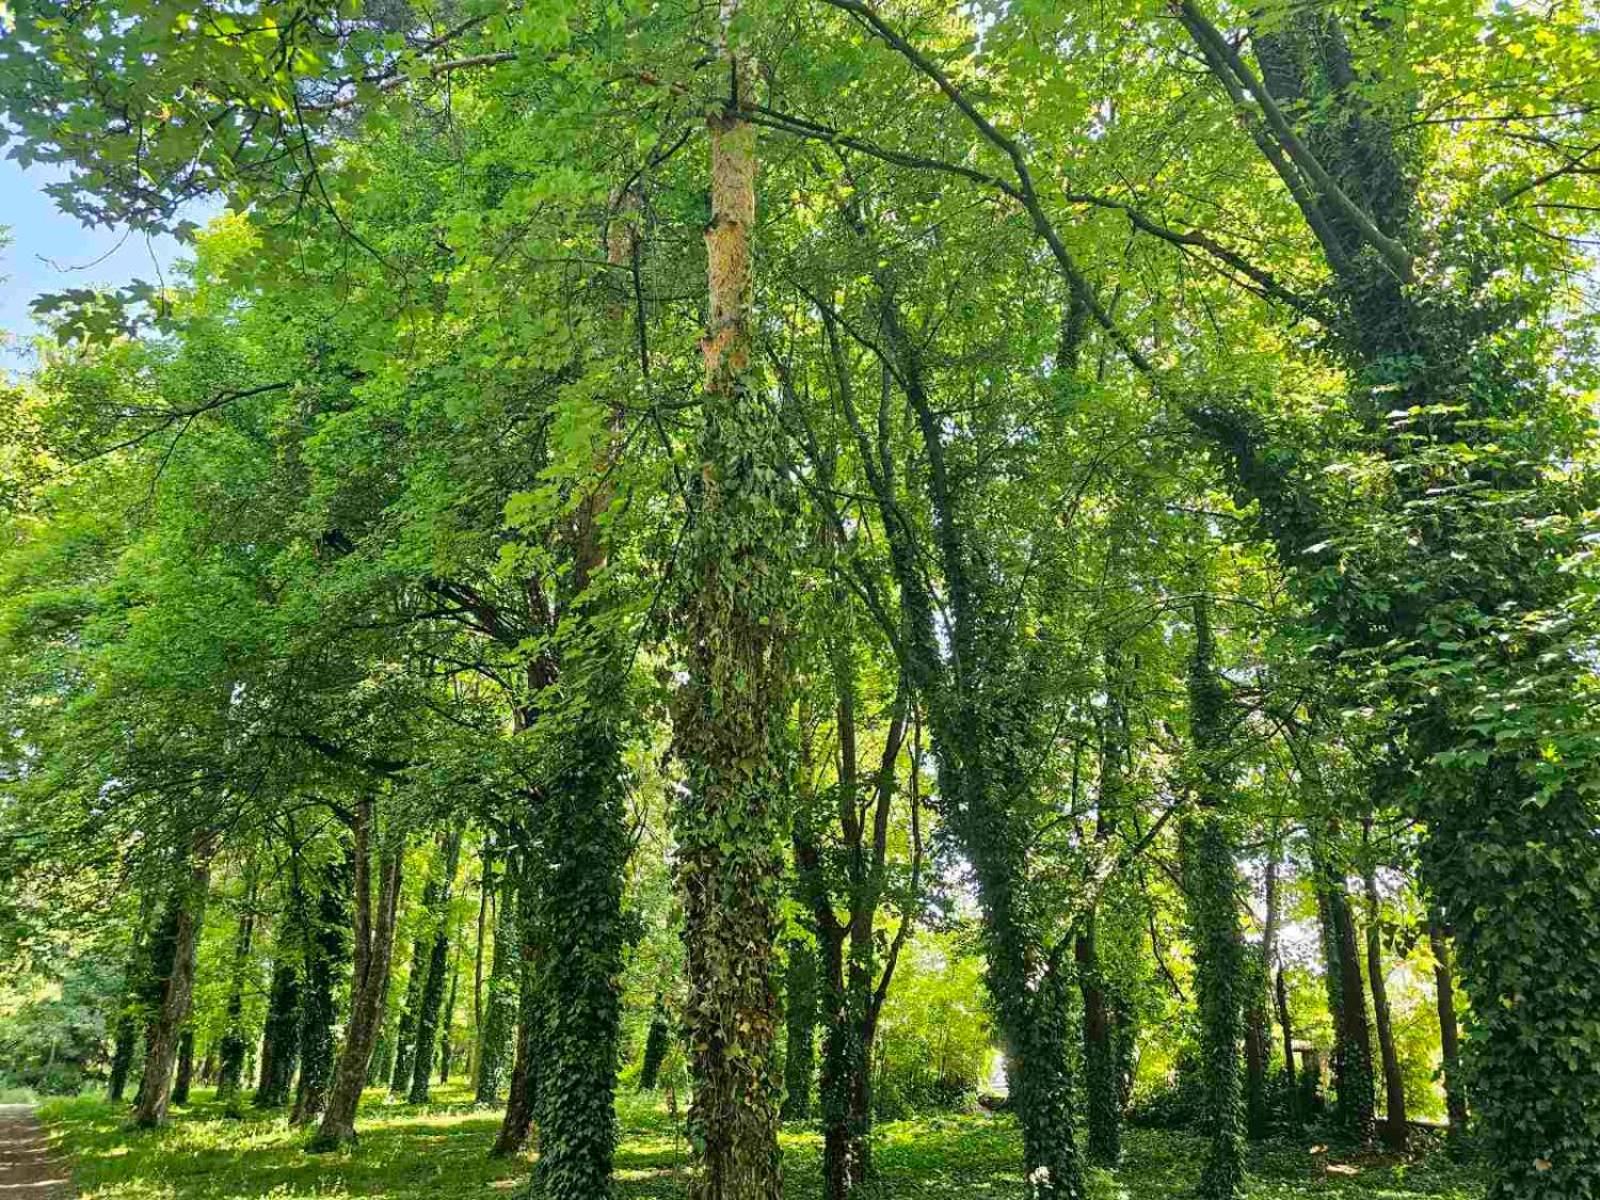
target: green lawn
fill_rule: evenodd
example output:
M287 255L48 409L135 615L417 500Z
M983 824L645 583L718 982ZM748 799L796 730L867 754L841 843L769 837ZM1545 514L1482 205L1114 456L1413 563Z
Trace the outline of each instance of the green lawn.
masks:
M234 1197L391 1197L395 1200L446 1200L523 1194L529 1160L492 1161L485 1155L498 1123L498 1113L474 1109L463 1088L437 1088L438 1103L423 1107L387 1104L374 1092L363 1109L362 1142L353 1152L328 1156L306 1154L301 1133L289 1130L281 1116L250 1113L242 1120L228 1120L205 1091L164 1130L144 1134L126 1128L127 1109L92 1098L48 1102L40 1111L59 1147L72 1157L76 1185L83 1200L221 1200ZM886 1195L920 1200L1022 1196L1017 1132L1008 1117L956 1116L887 1124L879 1129L877 1154ZM1474 1174L1438 1159L1406 1164L1372 1156L1323 1163L1305 1148L1275 1143L1256 1151L1252 1196L1264 1200L1309 1196L1396 1200L1424 1197L1478 1200L1484 1190ZM662 1107L629 1095L622 1100L623 1142L616 1162L620 1200L663 1200L683 1194L678 1176L687 1152ZM1157 1200L1189 1193L1201 1153L1196 1138L1179 1134L1132 1131L1125 1168L1094 1180L1096 1200ZM783 1134L789 1198L818 1198L819 1136L796 1127Z

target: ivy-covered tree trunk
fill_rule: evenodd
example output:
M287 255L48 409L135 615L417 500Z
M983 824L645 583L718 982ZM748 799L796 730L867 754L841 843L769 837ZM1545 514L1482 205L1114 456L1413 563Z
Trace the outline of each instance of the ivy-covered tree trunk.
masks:
M785 975L785 1093L780 1115L784 1121L804 1121L810 1118L815 1062L815 1032L817 1021L817 967L815 951L807 942L796 939L788 942Z
M687 962L686 1023L695 1088L686 1124L695 1159L687 1191L692 1200L779 1200L782 1191L774 1049L779 1007L773 984L786 786L783 735L788 712L785 617L792 601L788 565L790 522L776 429L762 402L752 362L753 235L756 211L756 130L740 112L750 72L735 48L728 56L733 95L710 120L711 219L706 231L709 283L703 414L690 500L694 520L678 557L682 592L677 612L687 676L673 703L675 749L687 776L674 814ZM723 0L724 38L737 16L737 0Z
M238 1096L243 1078L243 1070L249 1044L244 1024L244 994L250 969L255 917L255 880L252 876L246 889L239 914L226 1010L226 1026L218 1048L217 1100L230 1105Z
M1369 986L1372 994L1373 1010L1381 1056L1386 1109L1382 1127L1383 1140L1390 1150L1403 1153L1407 1147L1409 1129L1404 1085L1392 1023L1380 937L1380 901L1374 868L1368 861L1363 872L1367 912L1365 935Z
M1194 808L1180 822L1181 873L1196 964L1195 992L1199 1011L1201 1068L1208 1149L1197 1193L1204 1200L1231 1200L1243 1194L1244 1172L1242 1081L1239 1045L1243 1034L1246 974L1238 917L1240 885L1227 809L1231 782L1228 701L1215 661L1208 602L1202 598L1195 606L1195 644L1189 679L1190 725L1194 756Z
M351 884L351 871L343 862L324 868L315 906L304 925L304 983L300 999L300 1072L290 1122L296 1125L313 1123L322 1113L332 1081L335 1050L333 1029L337 1018L335 988L349 952L345 929L350 920L348 890Z
M506 1060L517 1017L521 957L518 942L517 870L514 857L508 857L495 900L496 904L491 965L477 1051L475 1093L476 1103L488 1105L497 1103L506 1073Z
M1428 933L1434 964L1437 1010L1440 1028L1441 1053L1451 1153L1459 1154L1464 1146L1467 1130L1468 1111L1466 1092L1463 1084L1459 1029L1455 1003L1453 974L1448 937L1436 915L1429 915Z
M177 885L170 903L173 934L170 972L164 982L162 998L152 1028L139 1100L133 1119L136 1126L150 1129L165 1122L182 1031L191 1011L197 951L209 881L209 868L204 854L197 849L188 876Z
M445 835L443 847L443 865L431 912L433 927L426 967L426 978L417 1005L411 1077L408 1099L413 1104L427 1103L437 1047L439 1020L447 983L451 934L449 915L463 834L459 827Z
M176 1074L172 1090L171 1101L172 1105L188 1106L194 1074L194 1032L192 1028L185 1028L180 1037L178 1048Z
M287 949L283 947L274 965L260 1055L259 1079L252 1103L255 1108L277 1108L288 1103L299 1055L299 1034L300 974L295 961L281 956Z
M1275 846L1265 871L1265 914L1261 954L1246 962L1245 1047L1246 1079L1246 1127L1251 1140L1261 1140L1270 1134L1271 1115L1267 1097L1267 1078L1272 1052L1272 1023L1269 1004L1275 959L1278 920L1277 875L1278 868L1277 851Z
M546 849L530 921L539 971L537 1018L540 1062L537 1101L540 1155L536 1166L536 1183L550 1200L598 1200L611 1194L611 1173L617 1137L614 1106L621 1010L619 987L623 951L622 873L627 853L620 737L600 708L591 711L562 742L559 774L550 780L541 821Z
M310 1147L316 1150L332 1149L356 1140L355 1116L368 1075L387 1000L402 881L405 842L391 830L378 856L376 888L372 876L374 842L379 839L371 797L359 799L353 824L353 946L354 968L351 984L350 1016L318 1132Z

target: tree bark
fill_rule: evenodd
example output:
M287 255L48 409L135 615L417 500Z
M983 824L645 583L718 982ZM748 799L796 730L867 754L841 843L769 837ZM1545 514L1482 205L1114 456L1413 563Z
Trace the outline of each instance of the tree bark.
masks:
M197 850L187 880L179 884L171 901L176 913L171 971L165 983L163 999L153 1026L153 1034L148 1051L139 1103L134 1114L134 1125L150 1129L164 1123L171 1098L173 1074L183 1027L191 1010L197 949L209 879L209 867L204 855Z
M373 894L371 843L378 838L373 801L367 796L358 801L354 824L354 968L349 1021L319 1129L311 1149L328 1150L356 1140L355 1118L380 1030L388 992L403 869L405 841L391 830L378 861L377 896Z

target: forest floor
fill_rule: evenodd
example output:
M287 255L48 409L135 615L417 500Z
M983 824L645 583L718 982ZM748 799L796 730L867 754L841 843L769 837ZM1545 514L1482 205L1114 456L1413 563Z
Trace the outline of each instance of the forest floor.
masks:
M303 1148L305 1134L290 1130L281 1116L247 1109L244 1119L228 1119L206 1089L162 1131L141 1134L127 1128L127 1108L94 1098L49 1101L39 1109L57 1151L69 1155L81 1200L230 1200L237 1197L385 1197L391 1200L487 1200L498 1193L520 1198L529 1172L529 1160L492 1161L486 1153L499 1123L499 1112L474 1108L464 1086L437 1087L435 1103L419 1107L387 1103L374 1091L363 1108L359 1148L341 1155L310 1155ZM1017 1128L1008 1117L952 1115L883 1124L877 1129L876 1155L886 1196L916 1200L1014 1199L1022 1195ZM1326 1158L1307 1145L1273 1142L1252 1149L1252 1200L1321 1196L1334 1200L1480 1200L1483 1189L1480 1177L1437 1156L1409 1162L1373 1155ZM678 1200L687 1148L658 1099L627 1094L619 1101L622 1135L616 1166L618 1200ZM1114 1178L1098 1174L1091 1194L1098 1200L1163 1200L1190 1195L1202 1156L1198 1139L1186 1134L1133 1129L1128 1136L1126 1163ZM820 1195L820 1137L810 1129L791 1126L783 1135L788 1200L813 1200ZM0 1199L19 1194L0 1187Z

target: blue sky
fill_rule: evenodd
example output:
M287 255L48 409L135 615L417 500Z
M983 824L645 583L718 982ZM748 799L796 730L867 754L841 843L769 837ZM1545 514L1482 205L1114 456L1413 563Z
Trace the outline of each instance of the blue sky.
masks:
M36 295L78 287L119 287L137 278L156 282L159 272L167 274L184 249L170 238L148 240L142 235L97 228L91 230L58 210L44 186L63 177L65 173L38 164L25 171L10 158L0 158L0 226L9 227L10 244L0 252L0 330L12 335L8 344L0 345L0 368L24 369L32 362L26 339L37 329L28 307Z

